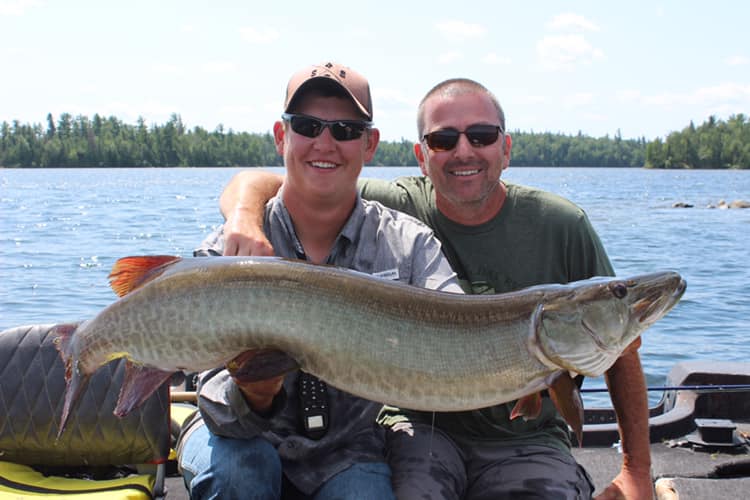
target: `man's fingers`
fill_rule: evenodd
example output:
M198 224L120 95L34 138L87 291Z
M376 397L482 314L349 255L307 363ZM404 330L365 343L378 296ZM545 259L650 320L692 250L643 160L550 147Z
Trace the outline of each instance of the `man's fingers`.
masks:
M595 497L594 500L626 500L626 498L618 486L614 484L610 484L605 490L605 491Z
M234 240L226 239L225 242L223 254L225 256L234 256L239 255L238 250L238 246Z
M224 256L273 256L274 252L273 247L264 235L260 238L255 238L235 233L225 235L225 239Z

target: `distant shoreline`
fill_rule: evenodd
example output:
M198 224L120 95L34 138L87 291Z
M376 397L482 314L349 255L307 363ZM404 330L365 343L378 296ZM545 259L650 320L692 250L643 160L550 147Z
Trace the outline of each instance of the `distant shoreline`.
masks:
M56 120L48 113L46 128L39 124L0 123L0 168L127 168L211 166L224 167L282 166L272 134L228 131L221 126L210 132L200 127L187 128L179 115L173 114L167 124L147 126L141 117L136 125L128 125L115 117L104 118L97 114L92 118L64 113ZM571 135L514 131L508 132L512 138L511 166L548 167L617 167L665 169L750 169L750 118L738 113L724 122L711 117L698 127L691 123L681 131L671 133L665 140L623 139L618 131L614 137L595 138L581 134ZM403 139L399 141L380 141L371 166L417 167L413 142Z

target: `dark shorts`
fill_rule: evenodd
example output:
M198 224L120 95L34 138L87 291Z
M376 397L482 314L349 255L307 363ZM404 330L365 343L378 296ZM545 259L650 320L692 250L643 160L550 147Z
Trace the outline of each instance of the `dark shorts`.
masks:
M387 443L395 493L398 500L426 499L439 500L558 499L590 499L594 490L590 477L570 453L551 447L538 445L502 446L485 441L462 442L458 443L439 430L424 424L414 424L412 437L399 425L387 432Z

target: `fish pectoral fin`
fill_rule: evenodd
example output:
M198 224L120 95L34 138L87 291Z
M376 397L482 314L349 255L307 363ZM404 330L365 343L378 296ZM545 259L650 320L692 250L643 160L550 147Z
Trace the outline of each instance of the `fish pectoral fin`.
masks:
M578 441L579 446L582 446L584 412L583 403L578 387L573 379L568 372L561 372L548 388L548 392L556 408L568 424L573 430Z
M125 295L154 279L160 275L168 265L176 261L182 260L181 257L166 255L156 255L152 256L133 256L121 258L116 261L109 275L110 285L114 292L120 297Z
M173 372L165 371L154 368L134 364L128 360L125 369L125 376L120 391L116 407L113 413L119 417L123 417L139 406L154 393L157 389L171 378Z
M541 394L538 392L523 397L517 401L511 413L510 418L512 420L519 417L523 417L525 421L531 420L537 418L541 412L542 402Z
M226 366L231 376L236 380L240 382L256 382L284 375L299 368L297 361L284 352L276 349L257 349L246 351L229 361Z

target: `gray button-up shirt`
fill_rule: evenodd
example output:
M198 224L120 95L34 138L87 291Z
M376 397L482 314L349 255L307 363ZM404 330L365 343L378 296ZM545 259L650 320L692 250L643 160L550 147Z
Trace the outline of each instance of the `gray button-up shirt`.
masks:
M199 386L199 406L206 425L214 434L235 438L248 438L260 435L276 446L282 461L285 475L302 492L310 494L337 473L358 462L384 461L384 446L383 431L374 422L382 404L363 399L329 386L328 393L330 420L327 432L320 440L309 439L303 432L297 384L298 372L287 375L282 390L274 401L270 415L261 416L253 412L226 370L218 369L203 373ZM454 274L442 253L439 242L428 227L410 216L387 208L376 202L365 201L358 196L354 210L338 236L328 258L327 263L426 288L462 293ZM296 235L293 223L280 196L268 202L265 213L264 229L278 256L305 259L304 249ZM221 228L204 241L195 255L222 255L224 240Z

